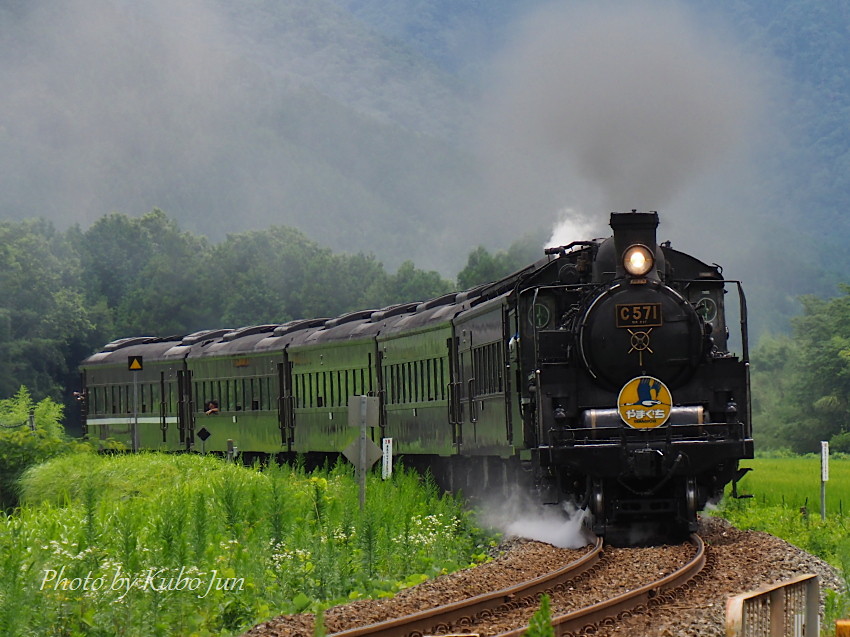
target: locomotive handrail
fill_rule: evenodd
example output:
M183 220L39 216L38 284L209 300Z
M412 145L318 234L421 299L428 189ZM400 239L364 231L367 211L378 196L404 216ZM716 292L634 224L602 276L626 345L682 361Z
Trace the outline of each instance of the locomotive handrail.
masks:
M742 355L745 362L749 362L748 331L748 321L746 297L742 285L740 281L729 281L735 283L738 289L741 319L742 349L743 347Z
M590 240L581 240L577 241L574 241L567 245L561 246L555 246L544 249L544 254L549 255L565 256L567 250L569 250L577 246L590 246L594 244L594 241Z
M738 289L741 318L742 352L742 360L747 366L746 381L747 393L751 396L749 370L748 321L746 297L742 285L740 281L735 281ZM752 406L751 401L746 401L748 435L752 437Z
M1 423L0 424L0 428L7 429L15 429L23 427L28 425L32 426L29 419L28 420L16 425L8 425Z

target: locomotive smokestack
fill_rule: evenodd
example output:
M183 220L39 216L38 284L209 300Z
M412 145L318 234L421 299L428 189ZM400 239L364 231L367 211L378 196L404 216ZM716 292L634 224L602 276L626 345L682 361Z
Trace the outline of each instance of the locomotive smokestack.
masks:
M634 272L627 272L624 263L626 251L635 246L645 246L656 264L659 264L656 240L656 231L659 221L657 212L641 213L633 211L629 213L620 213L612 212L610 218L610 225L614 234L615 249L617 256L617 277L635 276ZM658 279L657 266L653 264L649 271L642 276L648 279Z

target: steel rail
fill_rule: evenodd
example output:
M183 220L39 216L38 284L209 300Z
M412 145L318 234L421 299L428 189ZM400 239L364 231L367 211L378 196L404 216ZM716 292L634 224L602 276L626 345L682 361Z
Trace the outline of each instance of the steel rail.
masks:
M602 538L598 538L593 549L578 559L556 570L531 580L525 581L499 591L487 593L409 615L353 629L333 633L331 637L361 637L365 636L394 637L413 635L421 636L429 633L439 626L447 626L481 617L485 617L503 605L524 597L532 597L546 591L562 581L568 581L593 567L601 559L603 543Z
M692 534L689 539L696 549L696 553L688 563L665 577L633 590L596 604L552 618L552 623L556 635L560 637L584 633L601 624L614 625L624 613L639 612L663 597L663 593L683 586L702 570L706 562L706 555L704 542L697 534ZM499 634L498 637L519 637L529 628L525 627Z

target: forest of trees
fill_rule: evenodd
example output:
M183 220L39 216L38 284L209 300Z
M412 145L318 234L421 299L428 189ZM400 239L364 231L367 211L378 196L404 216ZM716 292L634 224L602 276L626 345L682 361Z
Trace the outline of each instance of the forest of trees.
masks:
M764 335L752 355L752 376L754 424L756 440L764 448L786 448L796 452L814 452L820 448L819 441L829 441L832 451L850 452L850 285L841 285L842 295L829 299L808 296L802 298L803 314L792 319L791 334Z
M49 397L69 407L78 382L77 364L115 338L137 335L180 335L203 329L286 322L291 319L338 315L358 309L377 308L400 302L424 300L501 277L541 257L540 241L521 239L509 251L493 254L481 247L473 252L456 285L436 272L417 269L411 261L404 262L394 274L388 273L374 255L334 253L293 228L279 227L230 235L218 244L184 230L161 210L135 218L120 214L105 215L85 231L77 225L62 233L44 219L0 223L0 398L13 396L24 385L36 400ZM75 420L74 408L66 409L66 418Z
M455 282L434 271L420 270L410 260L390 274L374 255L335 253L287 226L234 234L217 244L186 231L159 209L138 218L115 213L103 217L85 231L76 226L62 233L45 220L0 223L0 398L12 397L24 386L37 401L48 397L66 406L66 421L73 426L77 416L72 394L78 387L78 362L116 338L137 335L180 335L203 329L283 322L298 318L340 315L344 312L430 298L494 280L542 257L540 238L522 237L507 250L493 253L482 247L473 248ZM802 297L803 314L791 320L790 333L765 334L751 350L754 425L759 448L783 448L798 452L817 451L820 440L829 440L834 451L850 451L850 284L835 298Z

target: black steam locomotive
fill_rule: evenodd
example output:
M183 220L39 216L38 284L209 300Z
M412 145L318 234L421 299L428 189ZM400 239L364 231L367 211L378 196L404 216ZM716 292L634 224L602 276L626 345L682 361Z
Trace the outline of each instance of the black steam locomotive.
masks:
M359 434L347 422L350 396L368 395L378 397L378 420L369 432L375 442L391 437L394 453L410 465L425 467L448 489L494 488L530 475L545 502L572 498L592 512L593 531L618 538L639 524L673 532L696 529L696 513L729 482L740 477L739 459L752 458L745 298L739 282L724 280L720 268L656 242L657 213L611 213L612 238L581 241L546 250L545 258L500 281L434 299L322 319L201 332L181 337L142 337L117 340L82 363L85 422L90 439L119 439L132 448L222 452L235 445L244 456L273 455L282 460L301 454L315 462L343 451ZM736 326L727 323L727 290L740 318ZM729 351L733 341L742 355Z

